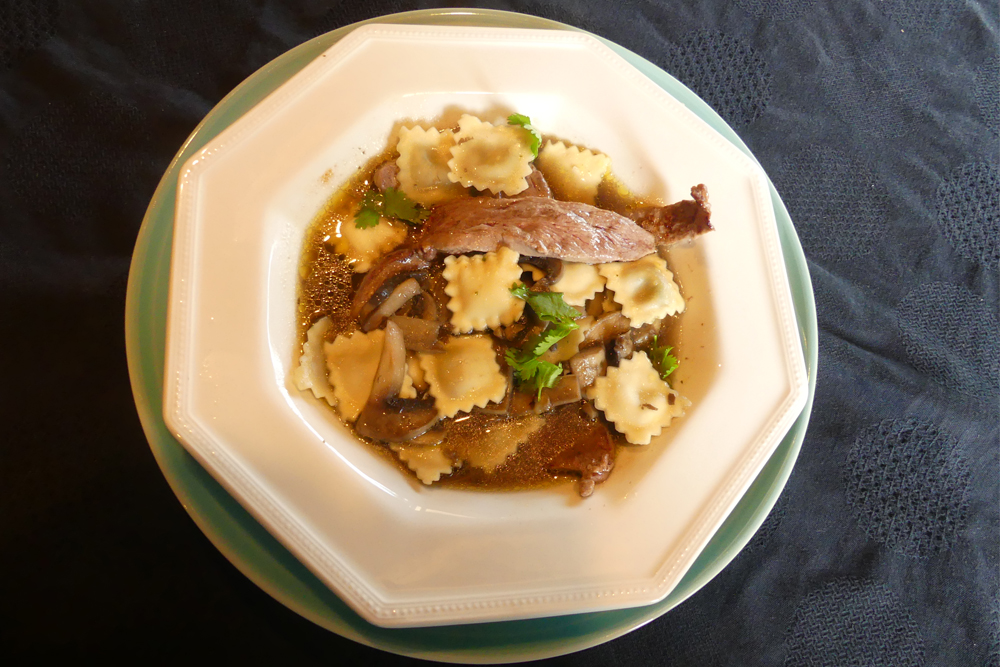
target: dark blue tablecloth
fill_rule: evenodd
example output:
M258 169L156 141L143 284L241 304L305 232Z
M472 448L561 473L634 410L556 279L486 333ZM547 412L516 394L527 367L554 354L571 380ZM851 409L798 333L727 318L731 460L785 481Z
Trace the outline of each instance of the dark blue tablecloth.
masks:
M549 662L564 665L1000 666L998 400L1000 392L998 131L1000 127L1000 13L996 2L949 0L581 0L570 2L490 2L470 4L543 16L590 30L656 63L695 90L735 128L770 174L790 211L809 261L818 306L820 359L815 409L799 460L775 509L748 547L703 590L658 621L605 645ZM209 544L174 498L149 452L132 401L124 355L123 306L130 255L146 205L169 160L200 119L235 85L275 56L317 34L375 15L453 3L187 0L148 2L117 0L3 0L0 4L0 331L2 335L0 482L0 655L22 664L89 655L133 663L409 664L417 662L351 643L298 617L252 585Z

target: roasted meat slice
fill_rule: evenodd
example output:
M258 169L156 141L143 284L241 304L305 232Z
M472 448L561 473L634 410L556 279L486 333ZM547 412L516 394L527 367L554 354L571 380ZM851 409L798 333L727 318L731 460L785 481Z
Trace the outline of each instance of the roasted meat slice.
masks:
M420 249L432 249L451 254L494 251L501 246L507 246L523 255L537 257L552 257L570 261L593 263L636 260L655 251L655 238L628 218L606 210L580 203L560 201L543 197L519 197L508 199L476 198L459 198L435 207L417 240Z
M614 466L614 444L606 427L602 423L594 421L589 424L588 432L573 445L556 456L549 464L549 470L555 474L571 474L580 476L579 493L583 498L592 494L596 484L605 480Z
M629 217L654 236L658 245L667 245L691 238L712 230L710 219L711 210L706 185L700 184L691 188L692 200L684 200L664 207L643 207L630 212Z
M387 189L399 187L398 177L399 167L394 159L381 164L373 173L372 180L377 189L381 192L385 192Z

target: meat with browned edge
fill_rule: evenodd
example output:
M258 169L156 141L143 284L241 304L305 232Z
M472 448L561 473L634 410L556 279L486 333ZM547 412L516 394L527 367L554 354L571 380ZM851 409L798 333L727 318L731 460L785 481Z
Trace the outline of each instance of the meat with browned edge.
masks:
M643 207L629 212L628 216L655 237L658 245L667 245L697 236L713 229L710 220L711 209L708 200L707 188L702 183L691 188L692 200L684 200L664 207Z
M418 248L454 254L494 251L501 246L506 246L523 255L539 257L553 257L565 260L592 264L597 263L636 260L655 251L656 245L654 237L631 220L616 213L582 203L561 201L542 197L520 197L511 199L459 198L435 207L416 240Z
M590 423L587 433L572 446L555 457L549 464L549 471L555 474L571 474L580 476L579 493L584 497L591 495L596 484L602 482L607 478L614 466L614 444L607 429L602 423L595 421Z

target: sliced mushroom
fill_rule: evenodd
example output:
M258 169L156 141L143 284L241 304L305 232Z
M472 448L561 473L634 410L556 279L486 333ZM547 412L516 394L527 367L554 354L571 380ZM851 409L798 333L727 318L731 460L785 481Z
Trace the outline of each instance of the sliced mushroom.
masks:
M425 271L429 266L429 262L419 253L410 248L402 248L391 252L379 259L369 272L367 273L356 291L351 310L352 317L358 318L367 305L373 302L376 307L380 302L376 298L380 293L384 292L387 285L394 285L390 280L396 279L396 285L403 281L399 278L405 274L410 278L414 272Z
M516 390L512 393L509 411L509 415L513 417L521 416L533 412L535 400L535 394Z
M543 389L535 403L534 410L535 414L541 414L561 405L578 402L582 399L581 384L576 376L569 374L561 377L552 388Z
M525 256L520 258L519 263L526 264L539 268L544 272L544 276L535 282L535 285L539 287L549 287L560 279L562 275L563 269L563 265L562 261L556 258L530 257Z
M631 331L627 331L617 336L614 340L610 362L614 365L618 365L624 360L630 359L634 351L634 344Z
M635 348L643 348L648 346L653 343L654 336L658 335L661 323L661 320L653 323L645 324L631 331L632 340Z
M406 355L402 332L395 323L387 321L382 352L370 395L355 424L355 428L360 435L384 442L403 442L424 434L440 419L431 399L403 399L399 397L406 370Z
M386 318L394 314L409 301L421 294L421 286L415 278L409 278L398 285L384 301L372 312L366 318L361 328L365 332L378 328Z
M588 497L593 493L595 485L605 480L613 469L615 447L607 428L604 424L598 421L592 421L586 434L573 445L553 458L549 465L549 471L554 474L571 474L581 476L578 490L581 497Z
M407 442L410 444L430 447L439 445L444 441L446 434L444 430L440 428L434 428L421 435L415 437Z
M421 319L432 321L439 321L439 311L437 303L431 293L425 290L421 294L419 298L419 311Z
M594 345L582 350L569 360L571 372L578 378L580 386L584 388L591 386L596 378L605 374L607 367L606 353L603 345Z
M600 317L589 330L581 343L581 347L587 347L596 343L606 344L621 334L627 332L631 327L630 321L620 311L614 311L606 314Z
M552 197L552 192L550 187L542 172L532 163L531 165L532 171L525 179L528 185L527 189L511 197L506 196L502 193L495 195L487 191L480 193L484 196L491 196L499 199L521 197Z
M439 352L443 350L440 340L441 324L435 321L405 316L394 315L387 318L402 330L405 349L420 352Z
M510 413L512 398L515 393L513 371L509 366L507 369L507 390L503 399L498 403L489 403L484 407L475 407L472 412L500 416L505 416Z

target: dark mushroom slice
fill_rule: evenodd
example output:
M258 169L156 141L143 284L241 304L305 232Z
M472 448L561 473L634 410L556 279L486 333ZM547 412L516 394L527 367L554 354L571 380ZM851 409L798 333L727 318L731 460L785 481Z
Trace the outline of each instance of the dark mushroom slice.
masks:
M352 303L351 313L352 317L357 318L362 315L363 310L373 301L376 307L380 302L375 298L392 279L397 279L396 284L410 277L415 273L425 271L429 268L429 261L421 254L410 248L401 248L389 253L378 260L359 285ZM404 279L399 278L407 273Z
M561 376L554 386L542 390L534 405L535 414L541 414L561 405L578 402L582 399L582 393L580 383L576 376L570 374Z
M658 321L654 323L645 324L637 328L631 330L631 335L633 344L636 349L645 348L653 344L654 338L659 334L660 326L662 321Z
M552 191L543 174L534 164L531 164L532 172L525 178L528 187L524 190L514 195L505 195L502 192L494 195L491 190L477 191L477 196L487 197L497 199L508 199L526 197L536 197L553 198Z
M439 309L436 301L431 293L425 290L418 299L419 315L423 320L435 321L439 321Z
M541 333L548 327L550 323L543 321L532 315L527 321L528 324L515 333L508 339L514 346L519 347L534 336Z
M634 351L634 343L631 330L615 336L611 351L609 363L613 365L619 365L624 360L630 359Z
M515 390L511 396L510 405L508 413L510 417L519 417L533 412L536 396L534 393L530 393L518 390Z
M535 286L548 288L560 279L562 275L563 269L563 261L555 258L537 257L530 257L526 256L519 259L519 263L526 264L539 268L544 272L544 276L535 282Z
M607 361L604 345L597 344L581 350L568 361L572 374L578 378L580 386L584 388L591 386L596 378L605 375L607 368Z
M420 284L414 277L405 280L396 287L385 300L366 317L361 327L363 332L368 332L379 327L387 318L395 313L411 300L420 295L422 291Z
M411 317L392 315L388 319L399 327L402 332L406 349L419 352L440 352L444 349L440 341L441 331L441 324L435 321Z
M595 485L607 479L614 466L615 447L607 428L604 424L598 421L591 421L587 430L571 447L561 452L550 461L548 468L552 474L567 474L578 475L580 479L578 490L581 497L588 497L593 493Z
M631 322L619 311L614 311L601 316L588 331L580 345L586 347L596 343L607 344L623 333L628 332L631 328Z
M415 437L407 442L408 444L424 446L433 446L441 444L444 440L446 436L446 432L441 428L432 428L432 429L421 435Z
M393 322L387 321L383 347L369 399L359 415L355 425L357 432L362 436L385 442L404 442L424 434L439 421L439 415L431 399L404 399L399 397L406 370L406 355L402 332Z
M552 191L543 173L533 164L531 164L532 170L531 174L525 178L529 188L515 196L525 197L532 196L551 198L553 197Z

